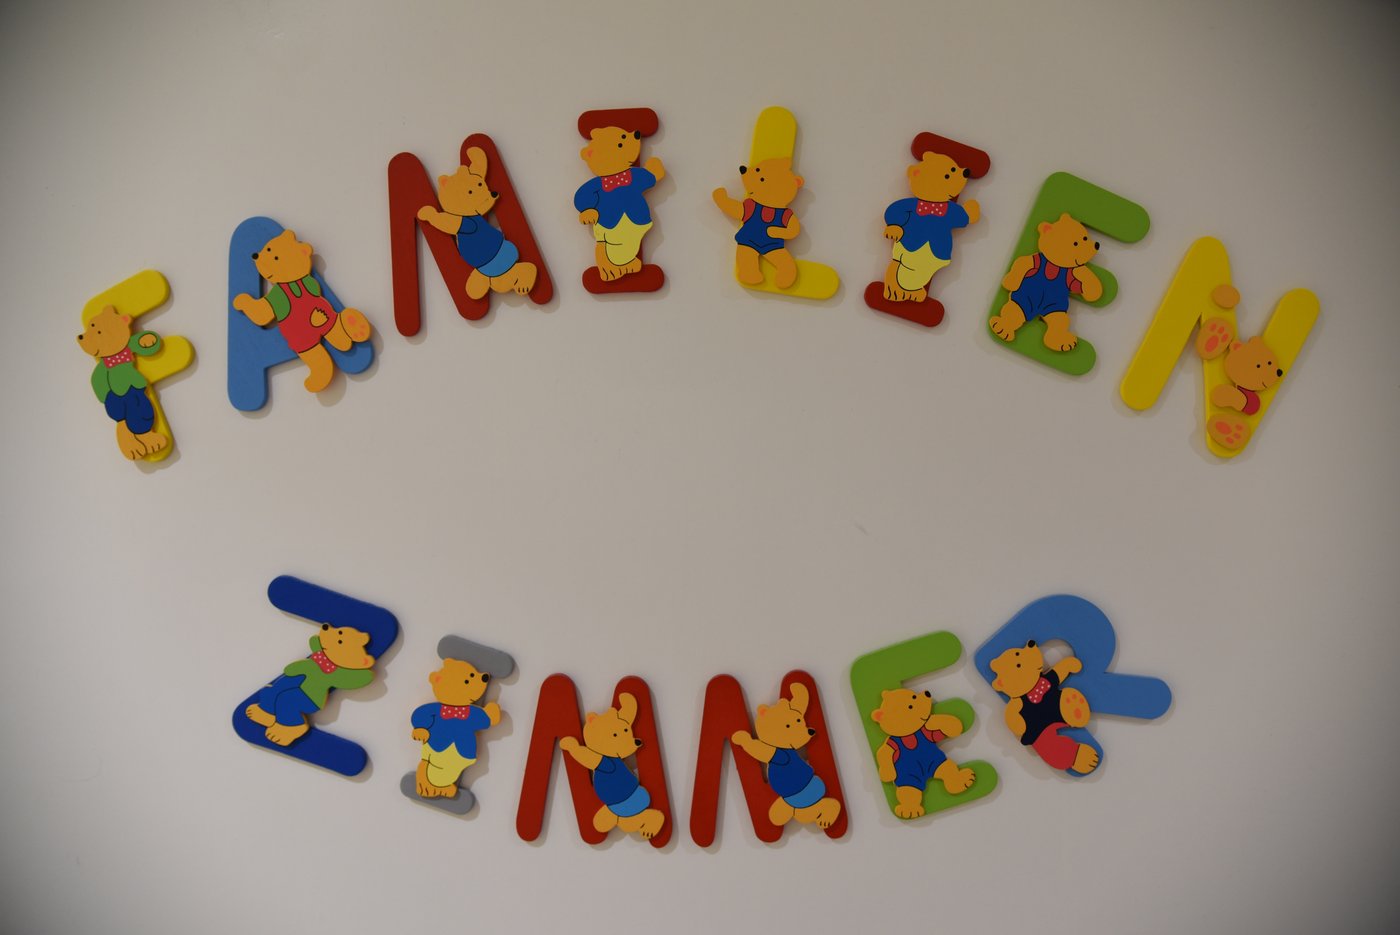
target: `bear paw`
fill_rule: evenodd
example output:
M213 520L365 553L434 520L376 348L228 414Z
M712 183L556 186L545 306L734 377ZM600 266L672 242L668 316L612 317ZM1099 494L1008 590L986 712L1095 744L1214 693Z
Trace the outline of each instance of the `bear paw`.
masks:
M1251 436L1251 430L1245 421L1237 417L1226 415L1217 415L1210 418L1207 424L1207 429L1209 437L1225 448L1231 450L1237 450L1243 448Z
M308 732L310 726L304 723L298 726L290 726L274 723L265 730L265 737L271 742L279 746L287 746Z
M1067 330L1047 328L1043 340L1044 346L1053 351L1063 352L1071 350L1078 345L1078 336Z
M1006 316L998 315L992 317L989 322L992 332L998 337L1007 342L1013 341L1019 328L1020 324L1015 324Z
M841 806L839 802L833 798L824 798L817 805L818 812L815 818L815 824L821 829L825 830L833 824L839 815Z
M1090 710L1086 697L1076 689L1069 688L1062 690L1060 709L1061 716L1070 727L1083 727L1087 725L1090 714Z
M262 709L258 704L254 703L245 708L245 716L251 721L266 728L276 722L274 716Z
M1211 360L1221 355L1229 346L1234 337L1234 330L1225 319L1213 318L1202 323L1196 339L1196 349L1199 356L1205 360Z
M363 343L371 337L372 328L367 318L359 310L352 308L345 308L341 314L339 320L353 343Z

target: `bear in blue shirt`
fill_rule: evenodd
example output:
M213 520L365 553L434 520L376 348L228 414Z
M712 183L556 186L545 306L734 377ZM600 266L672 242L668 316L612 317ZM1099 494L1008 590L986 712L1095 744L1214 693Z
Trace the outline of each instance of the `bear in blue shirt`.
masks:
M966 185L970 172L945 155L925 151L919 163L908 167L907 176L914 197L902 199L891 204L884 213L885 237L895 242L884 282L884 297L891 301L922 301L927 298L927 286L935 274L952 261L952 231L978 222L981 209L975 200L969 200L964 207L955 201Z
M502 711L494 701L481 707L474 703L484 696L491 675L478 671L471 663L449 658L443 660L443 668L430 674L429 679L436 701L416 708L411 715L412 739L422 742L420 761L415 779L418 796L425 798L456 797L461 773L477 760L477 733L500 722Z
M624 692L619 695L619 705L601 714L588 712L583 729L583 744L576 737L562 737L559 742L560 748L577 762L591 771L594 790L602 804L593 819L594 828L603 834L617 828L628 833L637 833L644 839L651 839L661 830L666 817L659 809L651 807L650 794L625 762L643 743L632 735L632 724L636 718L637 702L632 694Z
M804 824L813 824L822 829L828 829L840 814L841 804L837 799L826 795L826 785L799 751L810 742L816 731L808 727L804 718L811 699L806 686L794 681L789 687L790 699L780 699L773 705L758 705L755 725L756 737L743 730L731 734L731 743L767 766L768 783L777 795L769 810L769 819L773 824L781 826L794 819Z
M642 132L608 126L591 129L589 142L579 153L595 176L577 189L574 200L580 223L592 226L596 242L595 262L602 281L609 282L641 270L640 248L643 239L653 224L645 193L666 176L665 168L658 158L652 157L642 166L634 165L640 154Z

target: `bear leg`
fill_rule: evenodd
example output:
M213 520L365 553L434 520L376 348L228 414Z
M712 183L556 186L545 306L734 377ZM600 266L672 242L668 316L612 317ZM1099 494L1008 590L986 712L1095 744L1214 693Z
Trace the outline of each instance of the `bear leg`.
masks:
M1196 351L1203 360L1210 360L1218 357L1226 351L1234 337L1234 329L1225 318L1211 318L1201 323L1196 342Z
M259 704L255 703L245 708L245 716L250 720L260 726L267 727L276 722L274 716L266 711Z
M920 817L926 813L922 803L923 790L915 786L896 786L896 793L897 803L894 809L895 816L905 820Z
M1235 385L1226 383L1214 387L1211 392L1211 402L1217 407L1230 409L1241 412L1247 404L1247 399Z
M1042 341L1047 348L1056 351L1068 351L1074 348L1078 342L1078 337L1069 330L1069 315L1067 311L1049 312L1043 317L1046 324L1046 331Z
M780 289L788 289L794 285L798 274L796 260L786 248L780 248L766 254L766 258L775 268L775 286Z
M762 283L762 274L759 255L753 248L741 245L736 249L736 273L739 280L743 283L750 285L757 285Z
M1060 713L1065 722L1071 727L1083 727L1087 725L1090 715L1090 709L1086 698L1078 689L1067 688L1062 691L1060 703Z
M992 317L989 322L992 332L1005 341L1011 342L1020 328L1027 322L1023 309L1015 302L1008 299L998 315Z
M607 244L599 240L596 245L595 252L595 263L602 281L609 282L616 280L630 271L622 266L612 263L608 256Z
M768 817L771 823L778 826L783 826L794 817L795 811L783 798L779 797L774 800L770 808Z
M366 316L357 309L347 307L339 314L338 325L353 343L362 343L368 340L372 333L372 328ZM341 349L348 351L349 347Z
M325 389L329 384L335 373L335 365L326 348L320 342L312 348L297 354L308 367L309 373L304 383L306 390L315 393Z
M934 773L934 778L940 780L949 794L956 795L966 791L975 782L975 772L969 768L960 768L953 760L945 760Z
M892 260L887 268L884 280L884 297L891 301L920 301L927 295L927 291L923 289L923 296L916 298L916 294L902 288L898 281L898 274L902 265L896 260Z
M1207 432L1210 438L1229 450L1237 450L1243 447L1248 441L1251 435L1251 429L1243 419L1232 415L1220 414L1209 418L1207 424Z
M169 443L169 439L164 435L153 430L142 434L135 437L146 447L146 454L154 454L166 448Z
M595 814L593 820L593 826L599 833L606 834L619 825L619 818L606 806L602 806Z
M534 264L526 262L517 262L507 273L489 280L489 286L494 291L502 293L512 291L523 296L528 295L533 288L537 278L537 269Z
M142 457L148 452L145 445L127 426L125 421L116 422L116 438L119 449L126 458L132 461Z
M478 300L484 297L490 289L492 280L474 268L469 275L464 289L471 300Z
M324 336L325 341L340 352L349 351L354 344L344 326L343 316L337 316L336 320Z

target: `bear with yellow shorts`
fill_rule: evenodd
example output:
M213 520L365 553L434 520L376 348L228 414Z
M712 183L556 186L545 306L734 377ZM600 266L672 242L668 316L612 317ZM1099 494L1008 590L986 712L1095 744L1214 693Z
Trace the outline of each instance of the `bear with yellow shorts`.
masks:
M640 154L642 132L613 126L592 128L589 142L579 153L594 176L575 191L574 204L582 224L591 225L596 242L595 260L601 280L609 282L641 270L640 248L643 239L653 224L645 193L665 177L665 169L659 158L651 157L641 166L634 165Z
M436 701L416 708L411 715L412 739L422 742L421 755L415 778L416 791L421 798L456 797L461 774L477 760L477 732L498 724L503 713L495 701L482 706L475 704L485 693L491 677L488 673L478 671L470 662L447 658L439 671L430 673L429 678Z
M924 301L928 296L927 287L933 276L952 261L952 231L978 222L981 210L976 200L969 200L964 207L955 200L966 185L971 170L958 165L950 156L925 151L919 163L908 167L907 176L913 197L894 202L886 209L884 237L895 241L884 282L884 297L891 301Z

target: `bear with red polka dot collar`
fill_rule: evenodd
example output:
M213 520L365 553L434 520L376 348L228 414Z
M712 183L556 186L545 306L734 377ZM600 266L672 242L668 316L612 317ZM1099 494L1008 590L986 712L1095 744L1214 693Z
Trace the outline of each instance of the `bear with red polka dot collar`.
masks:
M320 632L309 639L311 655L288 664L280 676L260 691L255 702L247 707L244 713L253 722L266 728L265 735L269 741L280 746L286 746L310 731L309 716L323 708L332 689L355 689L372 683L374 658L365 651L370 638L369 633L348 627L334 628L328 623L323 623Z
M1034 640L1028 640L1024 647L1009 649L990 662L990 666L997 676L991 686L1009 698L1004 714L1007 725L1025 746L1029 746L1049 765L1058 770L1068 770L1082 775L1093 771L1099 763L1098 753L1091 746L1061 735L1061 728L1086 726L1091 713L1084 694L1076 689L1062 687L1064 680L1082 669L1082 663L1071 655L1045 670L1043 653Z

